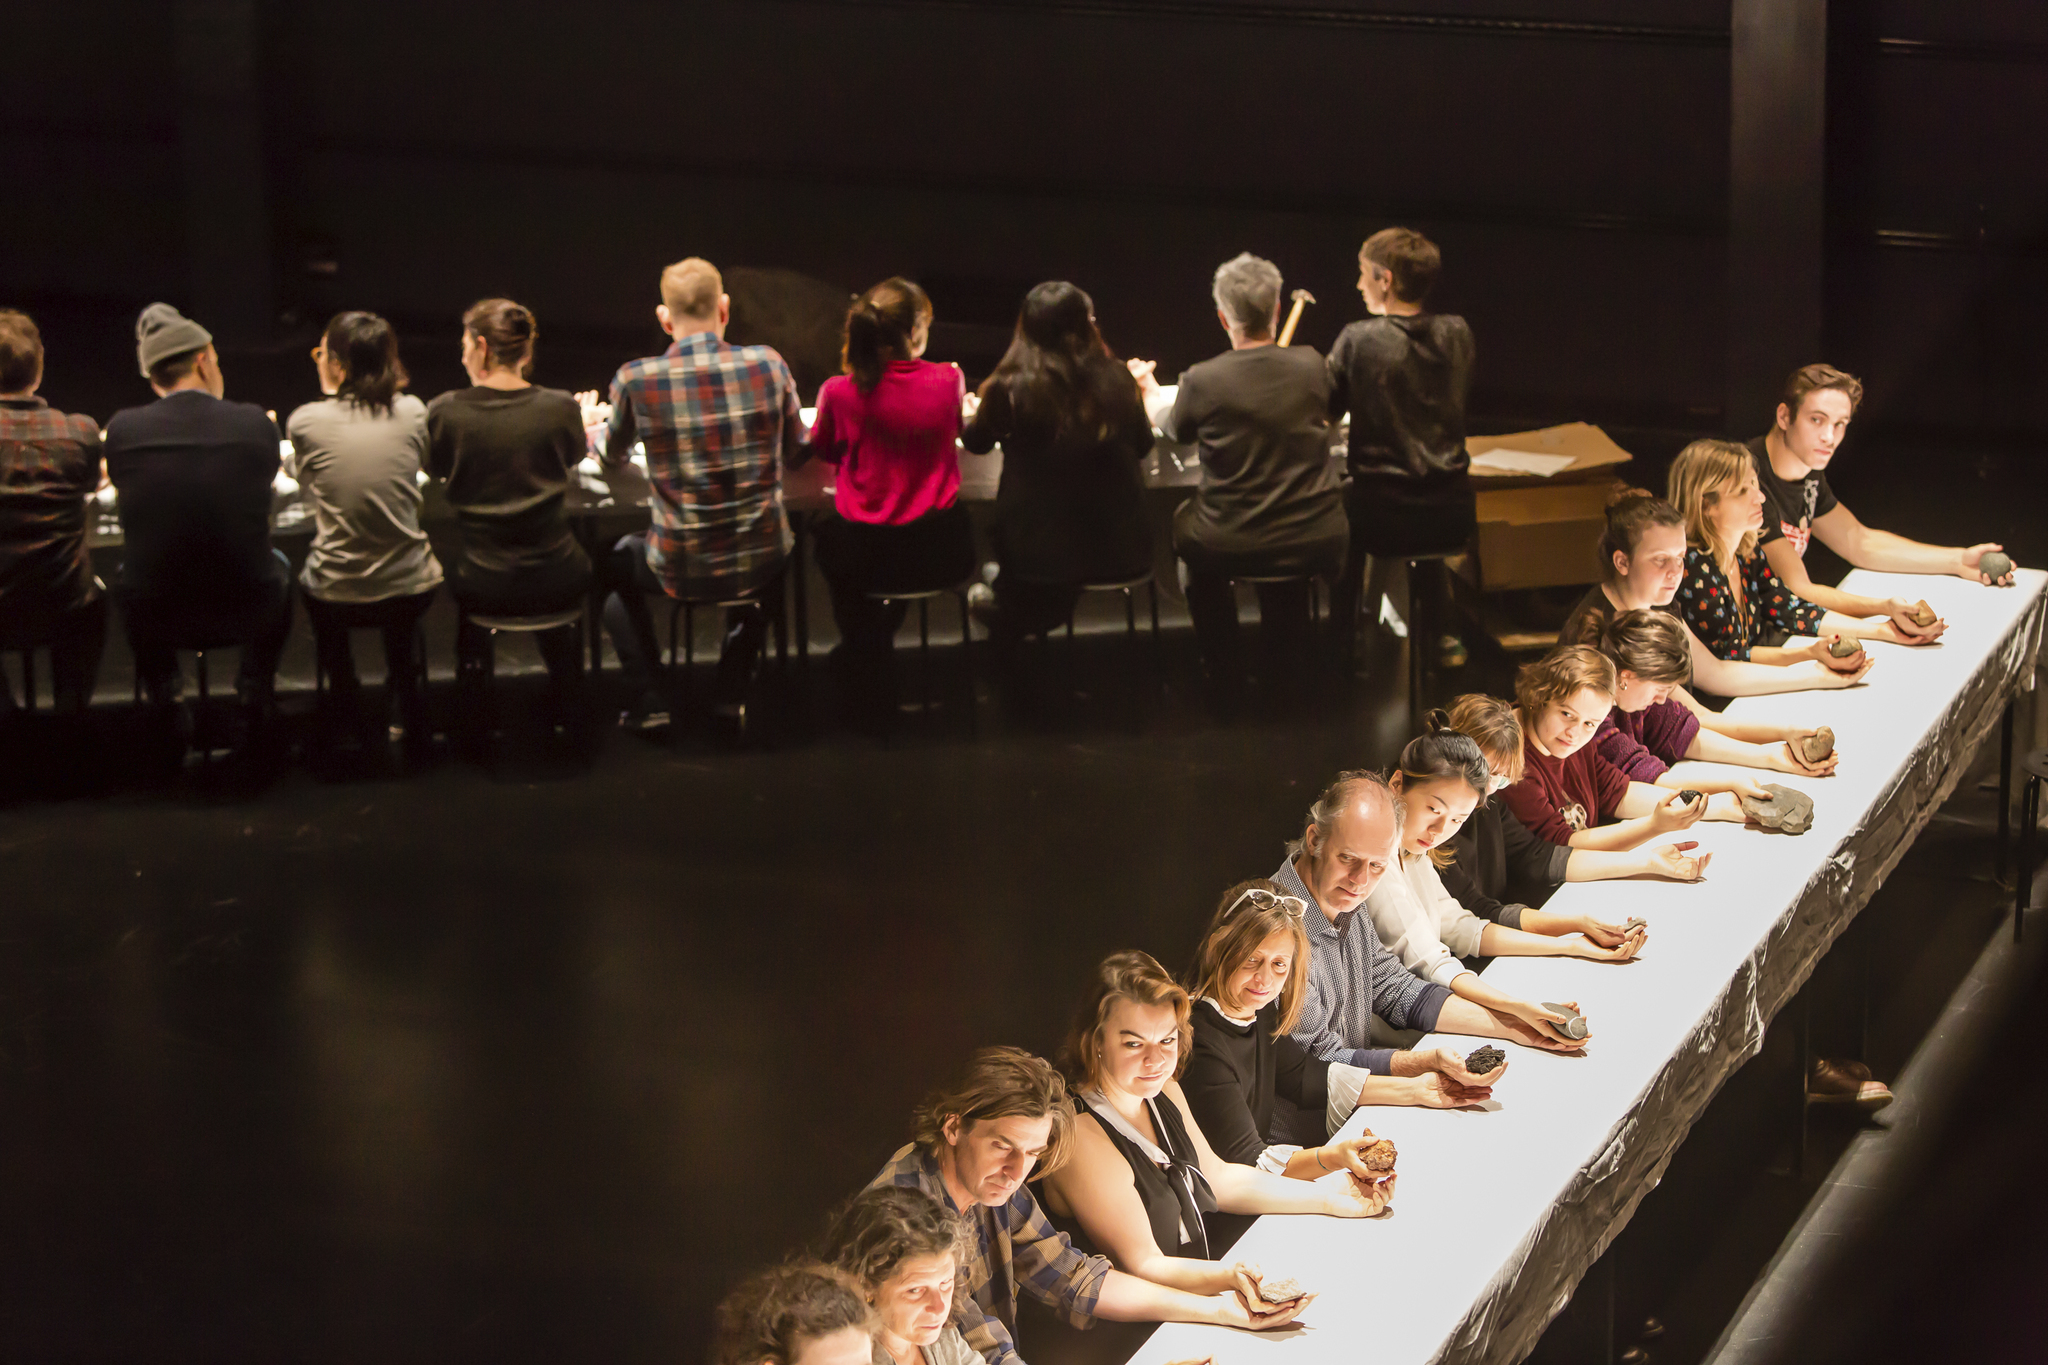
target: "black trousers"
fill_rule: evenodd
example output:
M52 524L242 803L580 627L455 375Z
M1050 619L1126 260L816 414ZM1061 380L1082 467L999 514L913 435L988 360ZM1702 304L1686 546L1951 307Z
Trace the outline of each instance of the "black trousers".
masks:
M630 690L637 696L653 688L660 651L649 606L649 595L666 596L667 588L646 562L647 531L621 538L598 565L607 593L602 616ZM757 601L727 610L721 652L714 685L714 705L722 708L743 705L752 692L772 609L781 602L783 578L781 570L754 594Z
M1227 709L1242 700L1248 674L1231 579L1238 576L1311 575L1333 581L1343 563L1347 542L1340 536L1293 545L1237 551L1216 551L1184 533L1184 518L1176 516L1174 548L1184 567L1188 608L1210 683L1211 702ZM1273 687L1284 692L1311 670L1309 585L1299 582L1255 585L1260 607L1261 676Z
M1477 525L1473 492L1461 483L1425 495L1385 482L1355 479L1346 487L1344 501L1350 528L1345 564L1332 598L1332 616L1337 632L1337 659L1351 660L1362 605L1368 613L1377 614L1379 598L1387 588L1392 561L1406 555L1456 552L1468 544ZM1414 648L1433 648L1433 637L1449 619L1448 581L1440 564L1422 565L1421 601L1425 620L1408 623ZM1365 591L1368 561L1374 561L1372 592Z
M14 615L0 612L0 651L25 646L47 647L51 656L55 710L61 714L80 715L91 705L104 646L107 606L105 594L86 604L64 611L39 611ZM13 708L17 703L10 686L0 680L0 713Z
M425 739L428 728L417 647L418 624L438 593L438 587L423 593L364 603L326 602L304 593L306 611L314 631L319 662L327 680L329 723L352 723L358 714L360 689L350 638L352 629L379 629L387 668L387 691L395 700L409 743Z
M819 567L827 582L841 642L833 652L833 666L843 707L864 717L893 715L897 697L893 641L907 614L908 603L875 601L871 593L919 592L953 588L974 574L973 529L965 506L957 503L908 523L896 525L856 522L832 514L819 519L813 531Z
M293 596L286 557L273 548L278 567L277 583L259 600L230 609L208 602L183 603L137 598L131 590L115 589L138 674L152 705L161 709L176 701L177 650L203 644L240 647L240 663L237 690L243 704L267 708L272 696L276 668L289 631Z

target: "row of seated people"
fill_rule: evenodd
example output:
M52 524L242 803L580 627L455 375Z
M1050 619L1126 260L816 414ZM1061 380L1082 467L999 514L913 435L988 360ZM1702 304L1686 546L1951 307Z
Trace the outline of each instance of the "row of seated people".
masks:
M833 1219L814 1255L749 1278L721 1306L713 1358L722 1365L816 1365L865 1357L880 1365L1011 1365L1029 1351L1065 1355L1062 1335L1101 1322L1190 1321L1265 1330L1290 1322L1311 1303L1314 1266L1260 1266L1217 1254L1231 1214L1377 1217L1395 1197L1397 1152L1370 1132L1337 1136L1361 1105L1483 1106L1511 1063L1415 1043L1429 1032L1564 1052L1588 1046L1562 1011L1493 988L1474 963L1505 955L1566 955L1619 963L1641 951L1650 926L1543 908L1564 882L1644 876L1698 882L1710 859L1669 838L1701 819L1743 819L1721 792L1750 788L1738 777L1693 800L1672 789L1705 782L1699 759L1817 778L1833 773L1834 759L1805 760L1800 726L1640 724L1690 673L1687 633L1672 615L1634 607L1614 613L1588 644L1567 645L1521 670L1514 702L1473 694L1430 716L1390 774L1343 772L1319 796L1275 871L1228 888L1178 980L1142 951L1111 953L1088 978L1057 1067L1015 1048L985 1048L913 1115L912 1138ZM1865 1075L1841 1075L1830 1099L1874 1110L1890 1093Z
M1000 573L975 605L1000 648L1065 620L1084 584L1148 573L1152 546L1138 467L1155 426L1201 449L1202 484L1176 514L1173 534L1215 704L1233 710L1245 678L1231 578L1301 572L1335 580L1335 617L1349 641L1368 557L1456 547L1471 534L1462 409L1474 351L1462 319L1422 311L1440 256L1420 234L1389 228L1361 247L1359 288L1373 317L1346 328L1329 358L1275 344L1282 279L1272 264L1243 255L1219 267L1211 290L1232 349L1187 371L1170 400L1145 362L1117 363L1102 340L1087 294L1059 281L1031 290L1006 357L973 396L956 367L923 361L932 305L912 281L889 279L855 300L845 320L845 376L826 382L807 433L787 364L770 348L726 343L730 306L715 268L693 257L663 271L657 319L674 344L620 369L604 402L531 384L537 321L511 300L484 300L463 316L462 358L473 384L424 404L409 395L393 331L376 315L346 312L330 322L312 356L325 399L297 409L286 424L317 529L300 581L339 718L360 718L348 630L381 626L405 732L425 741L414 629L444 577L419 525L419 471L443 478L463 535L450 586L467 612L541 614L573 607L598 579L611 588L604 616L635 700L621 720L643 730L666 724L648 594L730 602L715 705L723 724L738 728L792 538L780 494L783 470L813 455L836 466L835 507L816 532L840 630L838 697L855 726L884 729L895 708L890 643L903 611L877 594L949 586L972 574L975 545L959 496L957 447L1006 452L992 533ZM1606 546L1610 577L1587 604L1666 605L1676 593L1704 686L1725 696L1795 686L1821 672L1857 675L1869 657L1772 642L1794 630L1925 643L1940 635L1905 603L1870 601L1810 582L1802 552L1815 535L1860 566L1975 576L1991 546L1933 547L1865 527L1834 497L1824 474L1862 395L1856 379L1823 365L1793 374L1773 430L1744 447L1696 442L1673 468L1673 509L1633 504ZM137 321L138 362L160 399L108 422L103 470L118 492L127 548L116 587L142 681L160 710L176 702L176 644L240 641L243 697L263 712L292 609L285 562L268 540L277 433L260 408L229 402L210 334L164 304ZM89 494L103 476L98 429L36 400L43 354L32 320L0 312L0 438L7 497L0 530L0 638L51 643L61 706L89 699L105 618L85 543ZM647 452L653 523L591 562L565 514L565 494L586 451L617 467L638 443ZM1261 583L1264 658L1294 672L1307 611L1305 583ZM575 630L538 637L566 712L575 714ZM1328 460L1329 420L1349 412L1348 481ZM480 630L463 631L465 658L489 647Z

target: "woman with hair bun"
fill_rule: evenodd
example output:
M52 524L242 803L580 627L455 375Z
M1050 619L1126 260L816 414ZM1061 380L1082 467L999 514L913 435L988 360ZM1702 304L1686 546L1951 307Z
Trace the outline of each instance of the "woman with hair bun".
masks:
M538 330L533 313L511 299L493 298L474 304L463 316L462 362L472 386L441 394L427 407L428 473L445 481L446 498L457 514L463 551L450 587L467 614L544 615L581 605L589 591L593 569L566 516L565 503L575 467L588 451L582 411L573 395L529 382ZM579 622L535 636L565 719L575 720L582 631ZM466 626L458 638L458 654L464 661L483 657L492 647L486 632Z
M312 355L324 399L298 407L285 423L293 454L289 470L313 505L316 532L299 579L328 687L320 722L328 743L352 733L367 754L383 749L386 720L362 716L350 630L379 628L387 670L387 696L397 702L407 754L416 760L425 754L430 737L416 646L418 624L443 582L443 572L420 525L421 494L418 476L425 466L429 446L426 405L404 390L409 382L390 323L373 313L350 310L329 320Z
M1496 990L1460 960L1472 957L1519 956L1574 956L1603 961L1623 961L1634 956L1646 938L1642 927L1605 926L1616 941L1610 947L1581 934L1553 937L1488 921L1477 916L1446 889L1439 872L1456 858L1446 844L1476 808L1485 803L1491 782L1486 759L1475 742L1452 728L1444 711L1434 711L1427 717L1425 733L1409 742L1388 782L1402 798L1404 817L1399 835L1397 865L1381 878L1365 903L1383 943L1414 973L1486 1008L1507 1013L1560 1038L1566 1019L1555 1012Z
M827 380L820 390L808 449L836 469L834 511L814 526L818 562L828 586L841 639L832 656L839 707L851 729L884 734L893 723L897 701L892 642L908 604L877 602L872 595L890 591L913 592L955 587L974 573L974 541L966 508L957 501L960 480L957 449L966 386L958 366L922 360L934 314L926 291L910 280L894 276L870 288L851 305L844 324L841 375Z

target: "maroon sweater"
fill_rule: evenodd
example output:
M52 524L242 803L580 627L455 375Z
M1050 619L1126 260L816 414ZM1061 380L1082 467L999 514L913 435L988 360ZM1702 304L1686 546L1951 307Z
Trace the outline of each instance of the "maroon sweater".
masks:
M1682 758L1701 728L1698 718L1679 701L1668 700L1631 713L1614 708L1589 745L1633 782L1653 783Z
M1591 741L1567 759L1556 759L1540 752L1525 734L1525 776L1501 794L1510 809L1528 829L1555 844L1567 845L1576 830L1594 827L1611 819L1627 790L1630 778L1599 754Z

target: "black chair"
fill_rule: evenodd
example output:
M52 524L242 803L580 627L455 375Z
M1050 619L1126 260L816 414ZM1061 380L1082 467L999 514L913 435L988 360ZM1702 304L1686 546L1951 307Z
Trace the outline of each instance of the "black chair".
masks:
M2017 873L2014 888L2014 915L2013 932L2015 943L2021 940L2024 916L2031 908L2031 892L2034 873L2033 841L2041 814L2041 792L2044 781L2048 781L2048 747L2027 754L2018 762L2024 776L2020 794Z
M498 635L535 635L568 628L581 628L587 608L580 604L552 612L530 615L459 612L458 637L458 693L463 697L470 740L481 747L494 730L492 685L495 677L495 644ZM472 628L485 634L484 647L473 655L463 648ZM575 652L578 681L585 675L581 638Z
M778 673L786 682L788 674L789 646L786 600L778 579L772 591L764 596L746 595L724 598L672 597L663 592L659 599L670 604L666 668L672 678L677 677L678 629L679 622L683 668L680 678L683 694L680 700L688 702L695 661L695 613L700 610L724 611L749 606L759 606L766 614L773 633Z
M1434 635L1441 632L1445 622L1423 619L1431 614L1424 611L1424 574L1442 573L1449 577L1448 561L1466 554L1464 547L1451 550L1386 556L1387 560L1402 563L1408 587L1405 621L1408 628L1408 681L1409 733L1418 732L1425 706L1428 671L1425 660L1436 646ZM1374 601L1363 606L1370 621L1377 618L1378 605L1376 596Z
M415 630L416 684L420 692L424 709L430 677L427 655L427 636L423 616ZM323 714L327 705L327 678L316 640L315 659L316 708ZM373 625L346 627L351 631L381 631L382 627Z
M1125 579L1081 583L1079 587L1081 594L1121 592L1125 601L1127 630L1126 679L1130 719L1134 731L1142 728L1138 656L1139 647L1134 595L1141 588L1148 590L1155 679L1162 676L1164 671L1160 650L1159 593L1155 572L1148 570L1144 574ZM1077 610L1068 614L1065 623L1066 651L1070 682L1074 671L1075 616L1078 610L1078 603ZM1048 583L1044 586L1068 586Z
M194 654L198 688L198 700L194 715L193 746L199 749L202 764L209 765L217 746L212 741L207 726L210 696L208 655L225 650L240 650L246 647L244 639L221 636L203 636L179 641L170 646L178 653ZM133 702L138 709L144 704L143 682L139 668L134 679Z
M864 594L869 600L885 604L914 603L917 610L920 644L920 703L922 719L928 725L931 711L929 605L936 598L951 596L957 601L961 631L961 675L963 696L970 738L978 737L976 685L972 654L972 622L968 599L969 589L980 579L971 578L949 587L911 591L877 591Z

